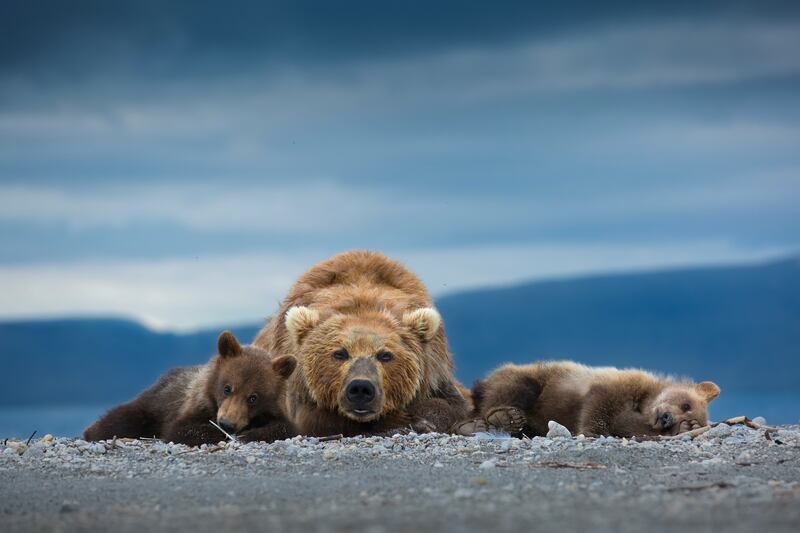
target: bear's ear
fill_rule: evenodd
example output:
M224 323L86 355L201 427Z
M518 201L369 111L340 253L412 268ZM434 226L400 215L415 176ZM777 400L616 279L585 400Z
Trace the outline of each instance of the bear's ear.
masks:
M403 324L407 327L424 342L431 341L438 331L441 325L441 315L433 308L420 308L406 313L405 313L402 320Z
M235 336L229 331L223 331L218 338L218 352L221 357L226 358L234 357L240 355L242 352L242 348Z
M705 400L707 402L709 402L716 398L720 393L720 388L714 383L709 381L705 381L696 385L697 390Z
M286 355L273 359L271 363L273 370L284 379L288 379L295 370L297 364L297 360L294 356Z
M297 346L299 346L304 338L310 330L314 328L319 322L320 317L317 311L304 306L294 306L287 311L285 318L285 324L288 331Z

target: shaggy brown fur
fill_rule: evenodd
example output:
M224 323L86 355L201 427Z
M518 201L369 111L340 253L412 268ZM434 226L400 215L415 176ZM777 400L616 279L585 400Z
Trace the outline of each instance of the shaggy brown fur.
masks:
M452 360L439 314L432 307L432 301L422 282L401 264L378 253L350 251L321 262L302 275L281 305L279 311L261 331L254 343L278 355L295 354L299 361L298 370L289 381L287 411L301 433L310 435L383 433L409 425L418 431L445 431L468 414L469 406L452 374Z
M226 437L208 421L213 419L230 434L242 432L238 437L246 441L272 441L294 436L295 432L283 413L285 383L296 367L296 358L289 356L270 358L267 351L251 346L242 347L230 332L223 332L218 339L218 352L207 365L172 369L133 400L112 409L87 429L84 434L85 440L102 440L114 437L154 437L178 443L194 445L223 441Z
M707 407L709 402L718 396L719 388L712 382L695 383L664 378L639 370L589 367L570 362L540 362L528 365L506 365L493 372L489 377L476 383L473 392L478 420L516 434L544 436L548 430L548 421L553 420L567 427L573 434L618 436L671 435L707 424Z

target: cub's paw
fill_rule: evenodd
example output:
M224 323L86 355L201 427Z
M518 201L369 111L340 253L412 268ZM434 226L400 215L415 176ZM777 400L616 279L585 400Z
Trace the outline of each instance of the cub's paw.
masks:
M451 429L451 433L464 436L472 436L477 433L488 431L488 424L482 419L476 418L467 420L454 424Z
M416 418L410 425L412 430L418 433L425 433L436 432L437 429L435 425L429 421L423 418Z
M685 420L680 423L677 432L677 434L688 432L702 427L697 420Z
M526 425L526 418L524 412L516 407L508 406L494 408L487 413L486 422L491 426L509 433L509 434L517 436L522 434Z

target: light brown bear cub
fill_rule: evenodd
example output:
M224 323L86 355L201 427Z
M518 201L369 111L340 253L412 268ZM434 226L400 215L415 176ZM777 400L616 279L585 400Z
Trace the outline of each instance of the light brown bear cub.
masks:
M721 392L717 385L708 381L700 383L663 378L641 370L586 366L570 362L539 362L527 365L506 365L496 370L485 379L476 383L473 389L477 418L459 426L459 432L468 433L490 426L499 428L515 435L542 436L548 432L548 421L553 420L565 426L575 435L627 437L653 435L672 435L705 425L708 421L707 406Z
M205 365L172 369L133 400L112 409L87 429L84 434L85 440L102 440L117 437L156 437L168 441L190 445L218 442L225 439L224 435L208 421L213 420L229 434L240 433L239 438L246 441L272 441L291 437L296 434L284 414L283 408L285 397L286 381L296 368L296 359L292 356L270 358L268 351L252 346L242 347L231 332L223 332L218 339L218 353Z

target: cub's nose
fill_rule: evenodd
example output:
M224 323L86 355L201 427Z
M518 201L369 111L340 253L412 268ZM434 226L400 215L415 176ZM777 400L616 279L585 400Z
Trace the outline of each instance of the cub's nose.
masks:
M364 380L353 380L348 386L346 390L346 398L352 403L356 405L363 405L368 403L374 399L375 395L375 387L370 381Z
M666 429L670 428L673 425L674 421L672 414L669 412L665 412L660 416L659 421L663 428Z
M235 432L235 425L230 421L224 418L219 418L216 423L226 432L232 434Z

